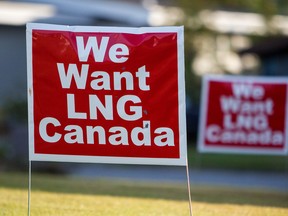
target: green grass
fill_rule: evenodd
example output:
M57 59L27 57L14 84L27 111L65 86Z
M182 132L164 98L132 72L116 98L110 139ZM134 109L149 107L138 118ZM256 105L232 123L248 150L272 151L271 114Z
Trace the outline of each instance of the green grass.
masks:
M265 171L284 172L288 172L288 155L284 156L278 155L257 155L253 154L249 155L245 154L231 154L209 153L201 154L196 151L195 147L191 143L188 147L188 156L189 164L190 168L203 169L221 169L244 170L250 170Z
M70 178L63 176L59 176L32 174L32 181L31 206L31 216L90 216L163 216L189 216L188 196L186 185L178 184L167 184L140 182L96 180L75 178ZM265 191L244 190L227 188L198 187L192 184L192 193L193 216L276 216L288 216L288 194ZM0 216L16 216L27 215L27 192L28 178L26 174L4 173L0 173Z

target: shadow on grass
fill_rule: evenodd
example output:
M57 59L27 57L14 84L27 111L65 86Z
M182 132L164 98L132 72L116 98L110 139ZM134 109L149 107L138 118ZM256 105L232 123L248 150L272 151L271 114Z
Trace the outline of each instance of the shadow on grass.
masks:
M166 184L145 182L125 181L116 181L101 179L93 179L74 178L58 175L32 174L32 191L43 191L57 193L82 194L129 197L161 199L185 201L188 201L188 193L185 184ZM239 189L212 187L200 187L192 184L192 201L211 203L224 204L251 205L288 208L288 194L264 191L243 190ZM8 188L27 189L28 191L28 175L21 173L0 173L0 187Z

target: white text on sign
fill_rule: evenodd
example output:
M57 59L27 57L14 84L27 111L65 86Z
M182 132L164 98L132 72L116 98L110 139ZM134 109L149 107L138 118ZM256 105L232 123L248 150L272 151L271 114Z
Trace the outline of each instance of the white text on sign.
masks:
M95 64L103 62L106 58L114 64L120 64L126 62L129 58L129 47L122 43L109 44L110 37L88 37L85 44L84 37L76 36L78 58L81 63L80 66L74 63L65 64L57 61L56 65L62 89L69 90L73 88L73 91L66 93L67 107L67 119L90 120L96 125L87 125L84 127L76 124L64 125L55 117L48 117L44 118L40 121L39 128L40 135L43 140L49 143L55 143L62 139L68 144L95 144L104 145L108 143L112 145L129 145L129 139L136 146L150 146L153 144L160 147L167 146L175 146L174 135L174 131L170 128L165 126L152 129L153 124L149 119L145 119L143 114L144 112L141 97L131 93L134 90L139 90L145 92L150 92L150 87L148 80L151 75L145 64L141 66L135 71L109 71L99 70L91 71L88 62L89 57L92 53L93 59ZM108 128L100 125L98 120L113 121L116 116L127 122L139 121L139 125L131 129L116 125ZM79 111L77 106L79 97L74 91L88 90L96 93L84 95L84 99L87 104L88 110L83 110ZM128 93L117 98L113 96L112 91L123 91L124 89ZM106 92L103 98L98 97L97 92ZM48 128L53 128L53 133L48 133ZM88 83L88 77L91 82Z

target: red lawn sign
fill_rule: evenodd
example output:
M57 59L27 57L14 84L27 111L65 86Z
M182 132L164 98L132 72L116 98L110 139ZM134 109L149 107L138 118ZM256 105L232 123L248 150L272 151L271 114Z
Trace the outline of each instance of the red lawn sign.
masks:
M278 78L265 77L217 76L206 76L203 80L201 110L201 114L199 127L200 131L198 142L198 148L200 152L219 152L269 154L286 154L288 149L287 142L287 80Z
M186 165L186 138L183 39L183 27L142 28L88 27L73 26L69 27L65 26L41 24L27 24L27 31L29 130L29 157L31 161L55 161L142 164L177 165Z

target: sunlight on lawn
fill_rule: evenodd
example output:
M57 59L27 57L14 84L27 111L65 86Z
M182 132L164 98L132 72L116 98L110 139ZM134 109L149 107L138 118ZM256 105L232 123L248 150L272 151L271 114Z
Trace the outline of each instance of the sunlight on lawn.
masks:
M64 177L44 175L34 175L32 187L31 200L31 216L106 216L189 216L188 196L185 185L179 184L142 183L136 182L124 181L72 179ZM198 216L261 216L265 215L270 216L288 216L288 194L277 192L245 190L239 189L212 187L208 187L192 185L192 195L193 215ZM0 216L16 216L27 215L28 209L28 192L25 175L19 174L10 174L6 175L1 172L0 179Z
M180 200L155 199L131 197L125 197L98 195L90 195L72 194L56 193L37 191L32 191L31 208L31 215L40 216L46 216L51 215L58 216L87 216L92 215L101 216L105 215L114 216L174 216L189 215L189 210L188 201ZM288 216L288 208L280 207L234 204L213 203L193 201L193 213L198 216L221 216L225 215L234 216L256 216L260 215L279 216ZM2 198L0 198L0 216L16 216L27 215L27 191L22 189L6 189L0 188L0 193Z

